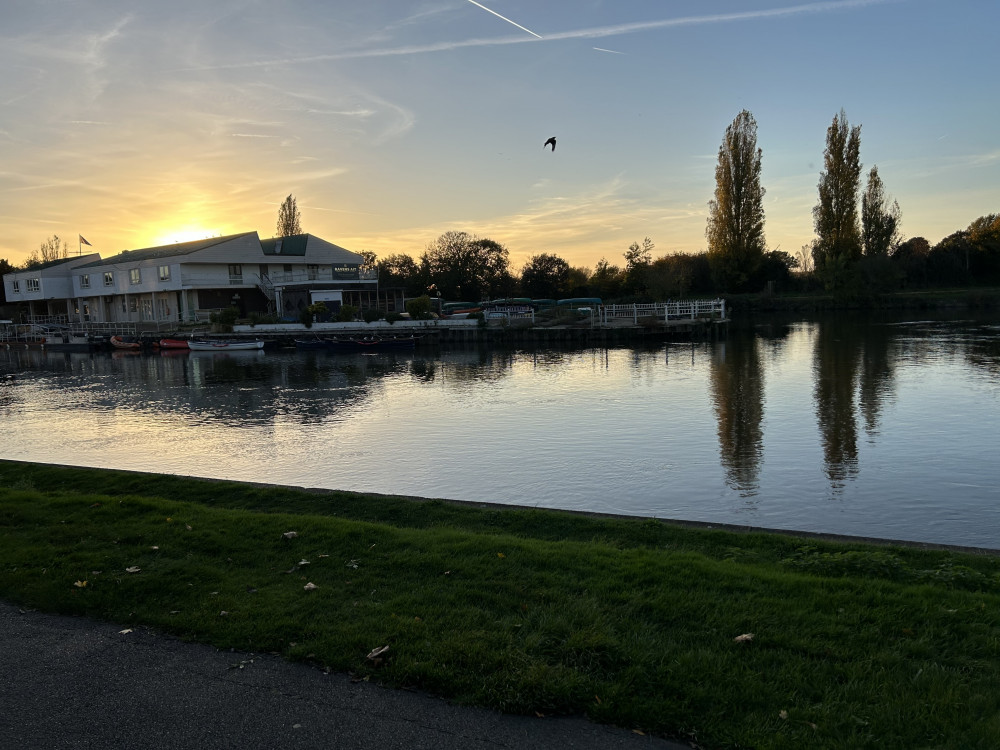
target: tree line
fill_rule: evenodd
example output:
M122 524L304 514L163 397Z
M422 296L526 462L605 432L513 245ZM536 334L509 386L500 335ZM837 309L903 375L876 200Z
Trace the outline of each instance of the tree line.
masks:
M833 119L826 133L825 163L817 187L817 201L812 211L816 237L794 256L780 249L767 249L761 178L762 151L757 145L757 124L751 112L742 110L726 130L718 152L715 195L708 203L705 250L699 253L675 253L653 258L654 242L648 237L630 244L617 264L604 257L592 268L572 265L557 255L545 252L530 256L520 271L511 268L508 249L496 240L461 231L446 232L431 243L418 258L402 252L378 256L370 251L361 251L366 267L378 267L380 286L403 288L407 296L434 295L467 301L523 296L537 298L592 297L625 302L735 293L824 291L844 295L870 295L905 289L1000 285L1000 213L986 214L932 246L924 237L902 238L900 206L888 196L876 165L871 167L862 190L861 125L851 126L843 109ZM20 267L0 258L0 274L66 257L66 242L53 234ZM277 237L302 233L301 218L294 196L289 194L279 209Z
M786 291L822 291L845 295L869 295L899 290L1000 284L1000 213L983 216L932 246L924 237L902 238L900 204L889 197L876 166L870 167L862 190L861 126L851 126L843 109L835 116L826 134L824 165L817 187L817 201L812 212L816 237L794 256L778 249L767 249L761 178L762 151L757 145L757 124L750 111L742 110L727 128L718 152L715 193L708 205L705 252L676 253L654 258L651 238L632 243L623 253L623 264L614 264L603 257L593 269L574 266L551 252L531 256L519 273L510 269L507 249L498 242L462 232L448 232L429 245L418 260L402 252L381 257L365 252L366 264L378 266L380 283L404 288L410 296L431 289L450 299L475 300L515 296L550 298L586 296L619 301L674 298L687 296Z

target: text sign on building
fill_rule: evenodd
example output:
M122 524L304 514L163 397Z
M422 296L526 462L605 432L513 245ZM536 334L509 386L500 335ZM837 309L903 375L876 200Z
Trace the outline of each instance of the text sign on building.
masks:
M336 265L332 267L333 274L333 278L340 280L359 280L360 276L359 271L360 270L359 266L348 266L344 265L340 266Z

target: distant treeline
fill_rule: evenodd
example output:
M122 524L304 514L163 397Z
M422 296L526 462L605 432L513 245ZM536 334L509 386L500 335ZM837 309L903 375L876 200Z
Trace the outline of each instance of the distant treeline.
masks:
M500 243L463 232L450 232L438 238L417 260L403 253L379 257L367 252L368 261L378 266L380 286L402 287L408 297L439 292L444 299L474 301L511 297L553 298L576 297L599 297L606 301L636 301L721 295L734 292L715 275L708 251L696 254L675 253L653 258L654 245L649 238L626 249L621 265L603 259L593 268L573 266L555 254L544 253L530 257L520 272L509 267L508 252ZM968 228L949 235L933 246L923 237L909 238L884 255L861 257L841 269L832 290L828 278L812 269L811 257L796 258L782 251L765 252L762 261L738 291L753 293L830 293L840 297L860 297L905 291L968 287L1000 286L1000 214L993 214L975 219Z

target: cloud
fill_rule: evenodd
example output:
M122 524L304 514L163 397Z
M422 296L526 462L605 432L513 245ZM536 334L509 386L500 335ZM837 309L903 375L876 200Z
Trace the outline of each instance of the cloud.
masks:
M186 70L255 68L282 65L293 65L338 60L423 54L468 48L530 43L534 44L579 39L596 39L677 27L759 20L821 14L899 2L908 0L828 0L828 1L786 7L646 21L550 33L542 37L526 29L533 37L516 36L491 38L477 38L389 48L361 49L303 57L271 59L200 68L190 68Z

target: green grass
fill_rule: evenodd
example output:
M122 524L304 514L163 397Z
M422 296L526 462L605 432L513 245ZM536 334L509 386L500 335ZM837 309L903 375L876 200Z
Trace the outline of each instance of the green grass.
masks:
M696 530L654 521L602 518L538 510L510 510L349 493L323 493L151 475L0 462L0 598L49 611L90 615L129 625L144 625L221 647L278 653L394 685L421 688L461 702L528 714L584 713L595 720L697 742L707 748L894 747L898 748L995 748L1000 719L1000 558L938 550L837 544L777 535ZM366 658L373 648L391 647L380 664ZM733 641L743 633L755 634L749 642Z

